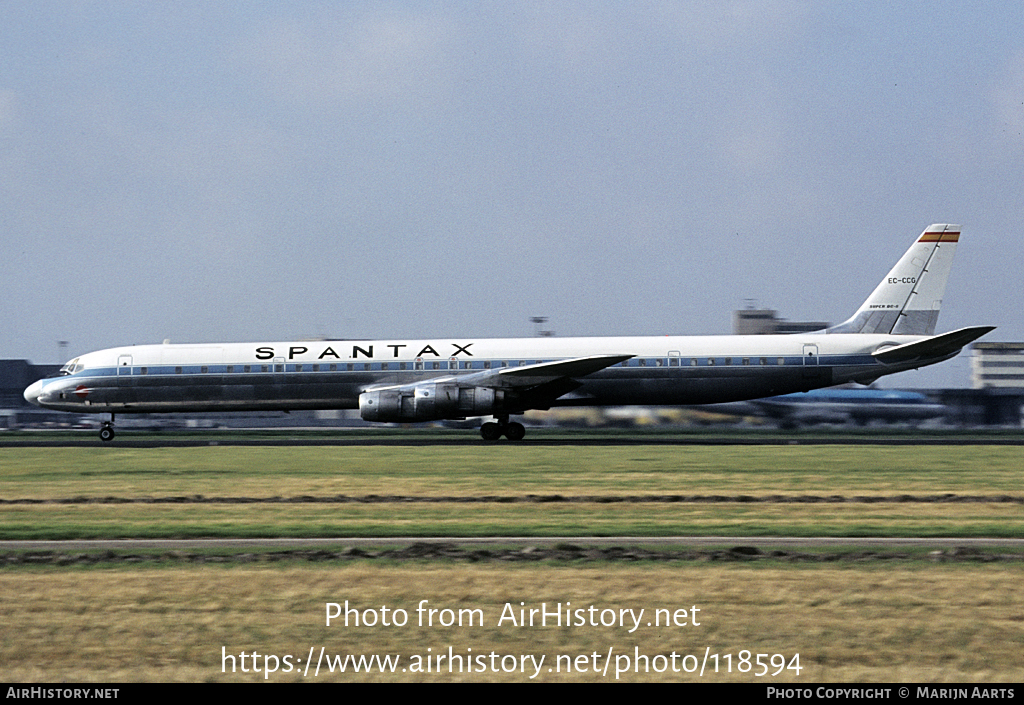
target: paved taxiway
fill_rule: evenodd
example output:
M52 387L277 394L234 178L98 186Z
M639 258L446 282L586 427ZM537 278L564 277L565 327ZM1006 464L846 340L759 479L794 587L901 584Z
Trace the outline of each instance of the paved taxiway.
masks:
M949 434L937 435L925 434L833 435L825 436L790 434L780 435L663 435L642 433L634 435L585 436L575 437L569 434L552 437L536 436L513 444L506 441L494 442L494 446L517 445L537 447L586 446L656 446L813 445L884 445L899 446L922 445L942 446L951 445L985 445L1024 446L1024 434ZM104 443L92 434L84 435L78 433L56 438L52 436L34 438L29 433L0 439L0 447L46 448L93 447L122 448L177 448L218 446L241 447L298 447L363 446L386 447L475 446L488 445L470 430L465 436L446 434L431 438L422 434L409 436L397 431L394 435L369 437L363 436L349 438L333 436L305 438L287 437L232 437L228 434L208 437L200 436L132 437L130 433L120 434L114 442Z

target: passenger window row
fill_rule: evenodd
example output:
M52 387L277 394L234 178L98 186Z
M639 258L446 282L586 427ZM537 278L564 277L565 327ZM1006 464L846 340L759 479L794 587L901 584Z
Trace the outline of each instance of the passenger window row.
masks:
M198 366L174 366L173 374L243 374L274 372L278 373L378 371L386 372L392 371L483 370L540 364L545 360L436 360L424 361L418 359L412 362L315 363L281 363L252 365ZM663 358L632 358L615 365L621 367L678 367L688 365L692 367L709 366L752 366L785 365L785 357L770 358L732 357L683 358L678 356ZM130 374L141 375L151 375L151 367L130 367ZM153 374L166 374L170 368L152 368Z
M534 360L489 360L463 361L457 360L429 361L417 360L413 362L320 363L281 363L256 365L194 366L174 366L173 374L209 374L268 373L272 368L274 372L294 372L385 371L464 370L502 368L537 364L544 361ZM147 375L151 373L151 367L126 367L128 374ZM153 368L153 374L166 374L169 368Z
M773 358L763 357L758 358L744 357L726 357L722 358L710 357L708 358L688 358L688 366L750 366L754 364L765 366L772 364ZM654 367L669 366L673 367L680 366L685 364L680 357L671 357L667 358L633 358L619 364L624 367ZM778 357L774 359L774 364L781 366L785 364L785 357Z

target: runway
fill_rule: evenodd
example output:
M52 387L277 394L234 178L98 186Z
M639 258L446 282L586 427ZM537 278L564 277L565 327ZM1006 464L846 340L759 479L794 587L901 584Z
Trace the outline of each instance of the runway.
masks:
M287 432L260 434L217 432L194 434L159 434L120 432L114 441L105 444L92 432L70 432L66 434L35 434L30 432L0 435L0 448L180 448L222 446L233 447L349 447L360 446L393 447L444 447L457 446L480 447L649 446L881 445L896 446L926 445L930 446L979 445L1024 446L1024 434L1017 432L969 432L925 433L917 432L843 433L669 433L647 432L602 434L593 431L571 432L531 432L526 439L517 442L499 441L490 443L482 441L475 430L430 432L397 430L392 433L337 432L294 435Z

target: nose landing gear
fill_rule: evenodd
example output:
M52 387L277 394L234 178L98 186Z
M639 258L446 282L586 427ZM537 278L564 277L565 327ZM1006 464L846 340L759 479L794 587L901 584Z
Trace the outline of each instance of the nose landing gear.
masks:
M115 436L113 425L114 425L114 415L112 412L110 421L103 423L99 433L100 441L107 442L112 441Z

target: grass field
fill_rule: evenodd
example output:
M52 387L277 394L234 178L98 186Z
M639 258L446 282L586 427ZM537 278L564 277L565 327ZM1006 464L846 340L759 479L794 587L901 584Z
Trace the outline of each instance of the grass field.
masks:
M272 681L314 680L300 672L310 654L400 656L395 672L321 673L315 680L495 680L598 681L626 680L823 682L1022 681L1024 636L1021 563L931 563L842 565L718 565L703 563L470 565L433 561L407 563L358 561L322 564L77 567L0 567L0 681L260 681L265 674L241 671L241 652L279 659ZM510 534L637 534L1022 536L1021 449L995 446L517 447L212 448L144 450L109 448L0 449L0 538L102 536ZM498 622L506 603L516 610L568 604L606 614L645 609L642 626L521 626ZM326 603L347 601L361 609L406 609L408 626L324 626ZM338 496L398 495L415 498L582 496L583 502L307 502ZM604 502L599 499L657 495L843 497L847 502ZM438 609L479 610L484 625L418 626L416 608L422 599ZM479 670L414 671L416 658L449 653L464 657L497 654ZM740 660L743 651L791 661L798 653L801 670L757 677L758 666ZM652 611L687 609L698 606L700 626L647 627ZM718 673L686 673L696 660L718 653ZM997 498L986 502L905 501L943 495ZM249 503L194 501L195 496L217 500L257 499Z
M763 683L870 682L1019 682L1023 679L1024 609L1018 596L1022 570L998 566L904 567L877 566L800 568L688 565L523 566L355 563L348 565L266 567L0 571L0 680L13 681L378 681L528 681L537 670L530 661L522 672L519 657L546 657L535 680L551 682L637 680L717 682L735 680ZM523 626L500 620L507 602L514 610L561 606L586 609L644 610L639 629L628 615L623 626ZM316 662L322 646L328 656L399 655L396 672L337 672L303 670L311 648ZM406 626L345 626L343 618L325 626L326 604L346 602L356 610L406 610ZM444 655L450 646L455 654L513 657L468 673L469 663L452 673L447 660L430 672L411 672L417 657ZM743 651L782 658L801 670L771 668L767 676L739 661ZM657 609L686 612L685 626L647 626ZM443 610L480 610L481 621L442 626ZM239 654L258 653L260 672L275 664L267 656L278 658L276 673L243 672ZM433 626L419 626L416 609L422 599L438 611ZM706 654L719 654L717 674L709 664L703 677L693 670ZM731 674L724 658L732 654Z
M0 539L54 538L303 536L670 535L681 534L835 536L1024 536L1020 475L1024 450L1010 446L933 446L582 447L436 447L72 449L3 449L0 457ZM650 501L663 497L833 498L828 502L724 501ZM424 499L492 498L485 502L340 502L337 497L395 496ZM987 498L986 502L913 501L942 495ZM532 495L565 499L584 496L590 501L521 501Z

